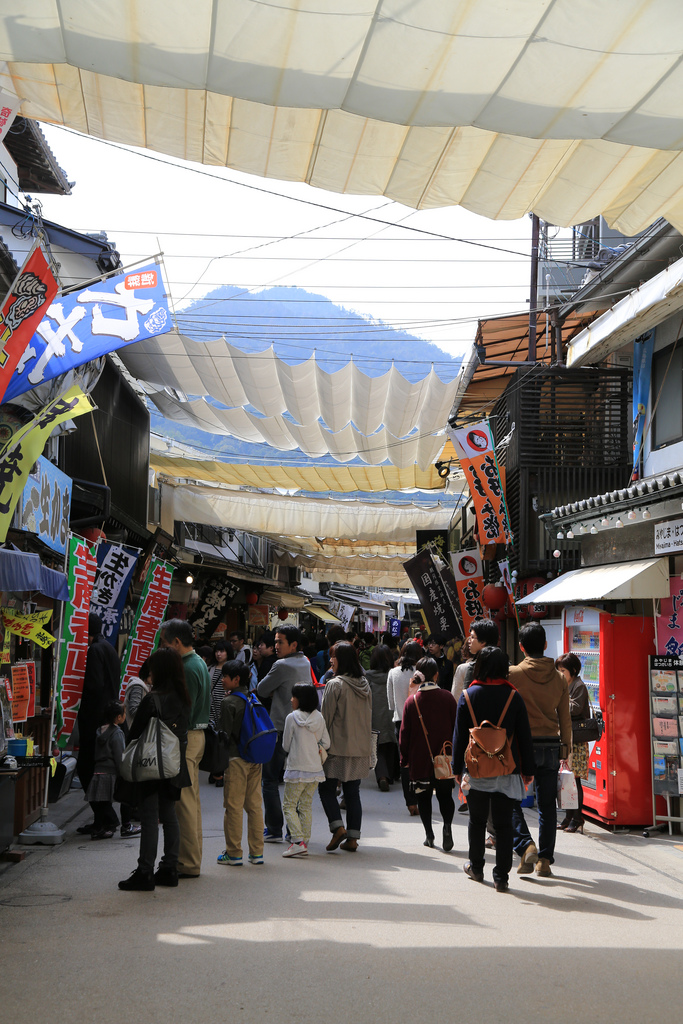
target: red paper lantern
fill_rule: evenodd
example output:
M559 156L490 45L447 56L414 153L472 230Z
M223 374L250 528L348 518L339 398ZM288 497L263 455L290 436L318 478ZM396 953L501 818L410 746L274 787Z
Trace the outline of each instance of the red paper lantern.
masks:
M246 603L249 605L253 605L257 604L258 600L258 595L254 592L250 592L246 594Z
M500 610L504 607L507 600L507 592L504 587L489 584L484 587L482 594L482 599L485 605L490 609L496 611Z
M278 609L278 618L285 621L288 617L289 613L287 609L282 607Z
M106 542L106 535L102 529L97 527L88 527L83 530L84 538L94 544L98 539Z

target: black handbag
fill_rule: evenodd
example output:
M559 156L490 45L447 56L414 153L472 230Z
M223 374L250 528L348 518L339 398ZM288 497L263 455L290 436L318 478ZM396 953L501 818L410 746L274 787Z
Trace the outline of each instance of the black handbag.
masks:
M586 719L572 721L572 740L574 744L598 741L602 737L604 730L604 723L601 711L591 712L591 717Z
M204 731L205 735L205 750L199 765L199 769L216 776L222 775L228 767L230 742L228 735L223 730L218 730L210 724Z

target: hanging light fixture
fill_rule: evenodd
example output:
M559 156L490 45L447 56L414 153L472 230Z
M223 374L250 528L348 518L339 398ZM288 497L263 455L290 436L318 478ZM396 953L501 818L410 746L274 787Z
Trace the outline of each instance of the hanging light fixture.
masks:
M584 535L588 533L588 528L585 524L581 524L580 529L580 531L579 531L581 535Z
M636 519L637 515L636 511L632 509L628 513L628 514L627 518L632 521Z
M646 520L648 520L651 518L651 514L649 510L650 509L645 509L642 514L642 518Z
M623 528L624 524L620 518L619 517L616 521L615 526L617 528Z
M590 531L591 535L597 535L599 531L598 530L595 524L594 523L591 527Z
M610 521L609 518L605 516L601 520L601 525L606 526L608 526Z
M567 531L566 535L567 539L573 539L575 535L573 531L570 527Z

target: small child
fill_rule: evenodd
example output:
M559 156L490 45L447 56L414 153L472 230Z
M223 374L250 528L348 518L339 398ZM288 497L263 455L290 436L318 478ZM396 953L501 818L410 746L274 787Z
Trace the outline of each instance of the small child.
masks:
M250 666L241 661L231 660L222 665L222 679L226 695L220 706L219 729L225 732L230 740L228 767L224 774L224 829L226 848L217 858L217 863L232 866L243 866L242 847L243 813L247 813L247 828L250 865L263 865L264 828L261 789L262 765L245 761L239 755L238 741L246 706L245 700L233 694L236 690L247 697L250 686Z
M90 804L94 815L94 829L91 834L91 840L111 839L120 822L113 806L114 789L121 762L121 758L125 745L125 738L121 726L126 719L123 704L112 700L105 708L103 725L97 730L95 745L95 758L94 773L86 791L85 798Z
M321 748L327 750L330 745L330 738L322 715L318 709L318 692L313 684L298 683L293 686L291 697L292 712L286 717L282 742L283 748L287 754L283 808L292 843L283 853L283 857L307 856L311 833L313 796L319 782L325 782L325 776L322 766Z

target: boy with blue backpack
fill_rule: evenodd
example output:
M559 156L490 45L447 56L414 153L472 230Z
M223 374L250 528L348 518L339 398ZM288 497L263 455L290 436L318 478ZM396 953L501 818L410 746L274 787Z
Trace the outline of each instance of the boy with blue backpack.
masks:
M241 661L231 660L222 665L222 679L226 695L221 704L219 727L229 738L229 763L224 775L224 828L226 848L217 859L218 863L230 866L243 866L242 845L243 813L247 814L248 859L250 864L262 865L264 844L261 788L262 764L271 759L277 739L277 733L266 711L254 694L249 692L250 680L250 668Z

